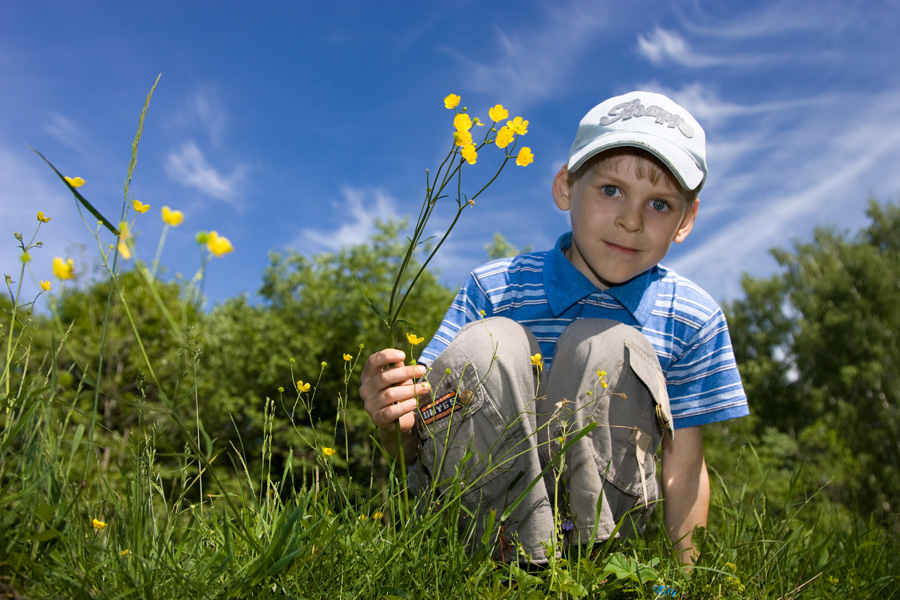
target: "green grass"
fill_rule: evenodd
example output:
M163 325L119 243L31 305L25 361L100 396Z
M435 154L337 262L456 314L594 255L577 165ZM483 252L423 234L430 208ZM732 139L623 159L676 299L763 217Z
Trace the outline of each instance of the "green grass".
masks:
M180 456L181 469L164 475L156 461L152 424L142 423L133 436L128 468L114 477L103 473L91 458L83 480L85 457L97 454L84 427L68 414L54 410L53 385L24 390L0 448L0 589L11 597L56 598L396 598L655 598L654 585L667 584L683 598L895 598L900 564L897 539L872 523L860 521L827 527L818 525L806 502L772 498L763 490L730 491L717 479L710 529L699 534L702 554L690 575L672 561L669 544L656 521L644 537L626 546L597 548L593 555L556 558L545 570L528 572L525 564L499 564L488 559L490 548L476 542L472 552L456 533L460 510L456 495L439 503L418 501L406 511L399 477L390 476L388 486L351 491L321 451L310 485L288 467L281 473L266 472L261 482L239 467L253 459L230 451L239 469L234 472L221 454L203 473L208 493L203 502L186 500L199 485L196 456L189 451ZM107 523L101 530L92 525L93 518Z

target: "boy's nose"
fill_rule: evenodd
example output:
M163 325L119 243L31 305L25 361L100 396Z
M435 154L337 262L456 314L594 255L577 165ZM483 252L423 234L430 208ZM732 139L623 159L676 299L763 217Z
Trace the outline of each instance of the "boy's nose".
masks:
M642 230L642 216L640 206L636 206L628 202L624 202L617 217L617 224L629 232L637 232Z

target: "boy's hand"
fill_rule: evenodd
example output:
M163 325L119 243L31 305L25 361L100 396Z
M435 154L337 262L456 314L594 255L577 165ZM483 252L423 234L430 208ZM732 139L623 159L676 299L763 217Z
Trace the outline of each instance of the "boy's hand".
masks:
M362 372L359 393L364 403L364 407L375 425L384 432L395 432L395 423L399 423L400 431L406 439L412 431L415 421L415 410L418 404L418 397L431 392L427 382L415 383L415 379L423 377L427 370L419 365L404 365L405 352L395 349L386 349L370 355ZM389 440L386 436L382 435L382 440Z

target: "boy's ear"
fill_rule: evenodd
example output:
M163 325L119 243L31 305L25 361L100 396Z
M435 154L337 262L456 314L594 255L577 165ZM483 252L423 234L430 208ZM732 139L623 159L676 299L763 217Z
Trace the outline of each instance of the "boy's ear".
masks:
M567 165L563 165L554 178L552 187L552 191L556 204L560 210L567 211L570 207L571 179L568 170Z
M699 198L696 198L687 213L685 214L673 240L676 243L680 243L685 240L691 231L697 215L699 206Z

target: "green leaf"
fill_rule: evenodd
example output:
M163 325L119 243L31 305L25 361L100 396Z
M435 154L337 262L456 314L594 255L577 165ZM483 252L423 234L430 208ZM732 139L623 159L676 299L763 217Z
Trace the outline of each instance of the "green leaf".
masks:
M269 568L267 573L269 577L273 577L285 569L301 551L301 548L290 552L285 555Z
M519 589L526 589L537 586L542 584L542 579L531 574L512 563L510 563L510 573L515 581Z
M637 569L638 563L620 553L617 553L610 557L604 567L604 572L615 575L620 580L630 579L636 582L640 582L637 576Z
M79 448L85 432L85 426L82 424L78 424L72 438L70 454L66 469L66 478L67 478L74 461L75 455Z
M82 196L75 187L72 186L52 163L37 150L28 145L28 147L32 150L50 166L60 179L70 190L81 204L111 232L118 237L120 233L116 227L107 219Z
M578 598L587 595L587 590L580 584L565 570L561 569L557 569L554 573L554 578L549 589L553 592L566 593Z
M56 507L46 504L40 504L35 510L35 514L42 522L48 523L52 521L55 515L55 511Z
M62 533L54 529L50 528L37 533L32 536L32 540L38 542L43 542L54 539L60 536Z

